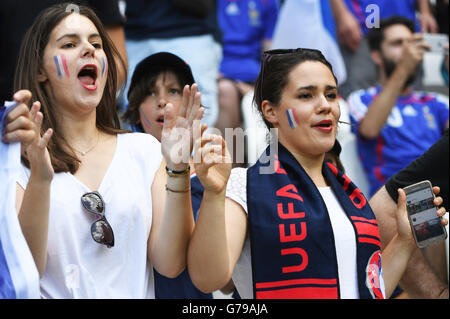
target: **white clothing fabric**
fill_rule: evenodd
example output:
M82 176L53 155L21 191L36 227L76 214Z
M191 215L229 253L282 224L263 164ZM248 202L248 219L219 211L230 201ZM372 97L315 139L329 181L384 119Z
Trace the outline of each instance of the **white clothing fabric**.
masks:
M334 235L338 268L340 296L343 299L359 299L359 294L357 272L356 239L355 232L352 224L335 195L330 187L318 187L319 191L326 205L329 215Z
M160 144L152 135L140 133L117 134L117 143L114 156L98 189L105 203L105 215L113 230L115 239L115 247L109 248L94 241L90 233L91 225L97 218L82 208L81 196L87 192L95 191L90 189L69 172L55 174L51 184L49 227L46 270L41 281L41 297L46 298L154 298L154 284L152 266L147 257L147 244L152 222L152 208L151 187L155 174L161 163L162 158ZM24 167L18 182L24 189L28 181L30 171Z
M11 282L12 286L12 291L0 291L0 298L36 299L40 297L39 290L39 275L31 253L24 237L17 217L17 213L15 205L16 195L16 181L20 171L20 142L7 144L0 142L0 254L2 254L5 263L0 263L0 288L7 282ZM0 132L3 128L3 120L7 113L11 111L16 105L15 103L6 103L7 108L0 118Z
M355 232L351 223L335 196L330 187L319 188L319 190L328 210L335 239L341 299L355 299L359 298L357 275L356 242ZM253 299L252 269L251 262L251 248L249 236L247 235L242 252L234 269L232 277L235 285L242 299ZM247 168L236 168L232 170L227 187L226 196L235 201L248 213L247 202Z
M338 45L336 41L324 25L321 9L321 1L317 0L285 0L280 10L279 16L273 37L272 45L272 49L288 49L301 47L304 48L311 48L320 50L328 61L332 64L334 72L337 78L339 83L344 83L347 77L345 64Z

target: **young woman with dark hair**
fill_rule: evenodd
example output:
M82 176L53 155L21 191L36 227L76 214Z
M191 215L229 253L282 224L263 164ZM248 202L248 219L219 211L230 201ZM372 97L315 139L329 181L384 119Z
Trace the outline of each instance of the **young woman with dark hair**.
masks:
M377 222L366 198L348 177L325 159L325 154L334 147L340 113L338 102L337 82L330 65L319 51L304 49L276 50L265 52L260 74L256 82L254 99L268 127L276 129L277 133L271 142L276 148L269 146L255 165L247 169L239 168L231 169L225 142L221 137L207 134L195 141L194 150L203 157L195 166L197 174L205 189L202 204L188 250L188 269L193 282L203 291L208 292L220 288L232 278L241 298L384 298L389 297L402 275L415 245L406 213L405 193L400 189L397 210L398 233L383 250L381 263L381 245ZM268 157L274 165L270 174L264 169ZM441 216L446 212L442 207L437 213Z

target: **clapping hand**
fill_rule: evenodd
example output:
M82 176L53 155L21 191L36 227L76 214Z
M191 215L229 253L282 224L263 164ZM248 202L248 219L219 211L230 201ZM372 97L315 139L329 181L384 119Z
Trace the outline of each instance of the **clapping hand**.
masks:
M225 140L220 135L210 134L204 134L208 126L204 125L200 128L200 123L196 123L197 127L195 131L201 132L201 135L194 142L194 164L196 173L205 190L206 190L216 193L224 192L231 172L231 157L227 148Z

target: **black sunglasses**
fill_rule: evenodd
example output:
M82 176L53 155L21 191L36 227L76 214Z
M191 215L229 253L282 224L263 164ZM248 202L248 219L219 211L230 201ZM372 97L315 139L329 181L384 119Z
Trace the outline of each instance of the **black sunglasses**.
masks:
M93 214L98 218L91 226L91 234L93 239L98 243L105 245L109 248L114 247L114 234L112 228L106 219L104 211L105 211L105 205L103 200L100 194L96 191L92 192L88 192L81 196L81 202L84 208L89 212Z
M271 58L274 56L293 54L310 53L314 52L314 53L322 55L321 51L320 50L312 49L299 48L295 49L276 49L265 51L263 52L262 59L261 73L260 92L261 101L265 100L264 99L263 94L264 72L266 63L270 62Z

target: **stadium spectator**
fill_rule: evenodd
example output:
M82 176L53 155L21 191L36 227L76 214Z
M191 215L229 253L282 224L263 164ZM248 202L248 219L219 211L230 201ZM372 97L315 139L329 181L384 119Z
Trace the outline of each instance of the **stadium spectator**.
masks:
M328 61L317 50L298 49L269 51L265 53L262 69L255 86L255 100L267 126L278 129L275 152L271 144L259 161L252 167L231 169L226 143L222 137L209 134L195 140L194 149L204 160L195 164L197 173L205 191L197 223L190 241L188 253L188 268L194 283L203 291L211 291L222 287L232 278L242 298L384 298L391 294L402 274L415 245L406 213L406 201L404 191L399 191L400 199L396 210L398 233L383 251L382 266L377 224L368 203L357 187L333 165L324 161L325 155L334 145L339 114L336 78ZM267 157L274 159L271 172L266 170ZM438 215L446 213L440 208Z
M398 0L394 1L388 0L330 0L332 4L337 27L337 32L342 54L347 68L347 80L340 85L340 94L346 99L351 92L360 89L366 89L377 83L377 76L376 67L370 60L370 51L366 37L366 35L370 29L378 28L380 21L395 15L406 17L414 22L416 31L435 33L438 29L437 24L431 12L429 0ZM415 84L415 88L420 88L421 84L420 77L418 77ZM416 7L419 12L419 19L416 19Z
M86 6L79 6L79 13L67 11L64 5L55 5L42 11L25 35L20 52L15 84L18 98L32 102L32 111L40 115L35 126L36 136L23 152L21 169L17 182L17 202L20 223L40 275L41 296L48 298L154 298L152 265L164 276L175 277L185 268L187 241L193 227L193 215L190 203L189 155L192 121L200 119L203 111L196 85L185 89L185 103L178 109L166 107L162 144L149 134L131 133L121 130L116 108L117 69L116 61L121 61L120 56L94 12ZM6 139L21 132L19 126L7 126ZM183 129L187 138L181 141L171 133ZM175 158L171 155L181 152L180 148L187 150L187 156Z
M186 85L190 86L194 84L194 79L189 65L177 56L167 52L160 52L147 57L137 65L132 76L128 94L129 105L123 117L126 122L137 132L143 132L153 135L157 140L161 141L164 122L164 111L168 102L178 109L181 105L183 96L183 90ZM212 298L212 294L205 294L198 290L191 281L186 268L177 278L168 278L154 270L155 280L155 297L159 299L190 299L203 298L208 299ZM191 163L191 200L193 208L194 220L197 218L202 196L203 188L194 173L194 168Z
M177 55L191 66L194 76L198 81L199 89L202 94L202 101L205 107L205 113L202 121L211 127L215 124L218 114L218 93L217 84L219 65L221 57L220 36L218 32L216 13L216 0L175 0L171 1L149 0L127 0L125 9L126 21L125 27L126 45L129 63L128 83L136 65L147 56L160 52L169 52ZM125 112L127 102L125 95L120 108L120 113Z
M12 100L13 91L14 73L17 63L21 42L26 32L38 14L44 9L58 3L65 3L69 4L66 10L76 10L75 5L82 4L90 6L97 14L103 23L108 34L118 50L125 63L123 68L119 62L119 74L118 89L126 79L127 57L126 53L124 27L124 20L119 11L118 0L76 0L68 2L67 0L48 0L44 1L22 0L2 0L0 3L0 36L3 48L0 52L0 67L2 71L0 73L0 104L2 105L4 101Z

